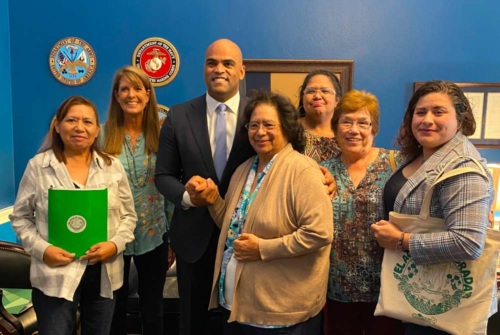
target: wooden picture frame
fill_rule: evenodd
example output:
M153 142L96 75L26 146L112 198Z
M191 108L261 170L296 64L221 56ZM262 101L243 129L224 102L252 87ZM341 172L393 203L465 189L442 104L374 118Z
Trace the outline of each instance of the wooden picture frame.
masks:
M462 89L469 100L476 122L476 132L472 135L468 137L475 146L479 148L500 148L500 83L488 83L467 82L463 83L454 83ZM414 82L414 92L424 83L426 82Z
M328 70L335 74L339 79L343 93L352 89L353 82L354 60L295 60L273 59L243 59L246 71L245 82L242 86L242 91L248 93L253 89L271 89L279 92L287 96L296 104L298 103L299 88L302 83L305 76L313 70L320 69Z

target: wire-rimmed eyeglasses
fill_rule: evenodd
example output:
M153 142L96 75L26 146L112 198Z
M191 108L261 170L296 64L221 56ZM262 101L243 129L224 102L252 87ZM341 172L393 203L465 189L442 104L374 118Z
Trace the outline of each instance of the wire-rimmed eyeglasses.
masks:
M367 120L361 120L357 121L353 120L344 120L339 122L339 126L344 129L351 129L355 124L357 125L359 129L367 129L371 127L372 124L373 123Z
M250 122L246 124L245 123L245 128L246 128L250 131L251 131L255 132L259 130L261 126L267 131L272 131L276 129L280 125L270 122L261 122L263 123L255 122Z
M334 89L326 87L321 87L323 88L307 88L303 90L303 92L305 95L309 95L313 96L317 94L315 93L319 93L322 95L327 95L331 94L336 95L336 93Z

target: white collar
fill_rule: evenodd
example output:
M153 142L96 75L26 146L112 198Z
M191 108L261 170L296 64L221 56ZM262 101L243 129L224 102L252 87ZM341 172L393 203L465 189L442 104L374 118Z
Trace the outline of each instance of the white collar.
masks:
M237 115L240 101L240 95L239 91L235 95L223 103L229 108L225 111L229 111ZM211 97L207 91L206 96L207 112L211 115L214 113L217 107L221 102L220 102Z

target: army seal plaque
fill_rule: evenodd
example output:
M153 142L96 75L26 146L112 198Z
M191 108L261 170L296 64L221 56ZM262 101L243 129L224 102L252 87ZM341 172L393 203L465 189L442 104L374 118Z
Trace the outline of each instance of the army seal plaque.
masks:
M52 48L49 57L49 63L51 72L56 79L65 85L74 86L85 84L87 82L91 79L95 72L97 63L95 53L91 46L88 43L81 39L76 37L69 37L59 40Z
M173 80L177 74L180 66L180 61L178 53L174 46L168 41L161 38L155 37L146 39L139 43L134 52L132 58L132 65L141 69L148 75L153 86L164 86Z

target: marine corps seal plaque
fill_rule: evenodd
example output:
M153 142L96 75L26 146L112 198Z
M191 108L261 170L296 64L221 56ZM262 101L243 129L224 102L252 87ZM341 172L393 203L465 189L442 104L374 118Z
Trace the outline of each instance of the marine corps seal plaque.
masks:
M161 38L155 37L146 39L139 43L134 52L132 58L132 64L141 69L148 75L153 86L164 86L173 80L177 74L180 66L180 61L178 53L174 46L168 41Z

